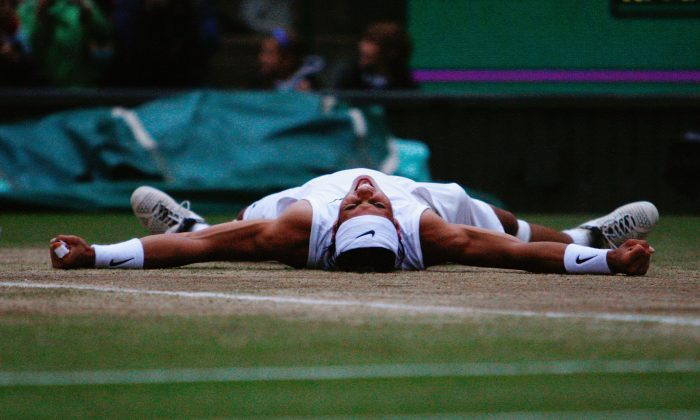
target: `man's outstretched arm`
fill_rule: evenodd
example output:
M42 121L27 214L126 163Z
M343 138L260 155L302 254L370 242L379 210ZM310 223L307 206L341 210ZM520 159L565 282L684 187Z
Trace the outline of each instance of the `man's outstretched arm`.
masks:
M115 268L134 267L151 269L180 266L194 263L212 261L253 261L276 260L297 267L303 267L307 262L309 237L311 222L311 209L307 202L303 201L292 205L280 218L273 220L236 221L213 226L197 232L189 233L154 235L116 245L90 247L84 239L75 236L59 235L52 242L51 260L54 268L81 268L110 267ZM52 250L58 240L66 243L69 253L61 258ZM132 264L140 259L141 264Z
M632 275L641 275L647 272L653 250L645 240L629 240L615 250L597 250L592 248L553 242L523 242L512 236L464 225L449 224L431 211L426 211L421 218L420 234L425 263L429 265L451 262L475 266L518 269L534 272L557 273L622 273Z

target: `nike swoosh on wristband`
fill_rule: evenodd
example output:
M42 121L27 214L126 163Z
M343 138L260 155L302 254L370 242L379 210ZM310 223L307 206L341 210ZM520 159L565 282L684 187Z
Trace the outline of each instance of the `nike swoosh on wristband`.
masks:
M357 239L364 236L372 234L371 235L373 238L375 234L375 231L373 230L371 230L366 232L362 234L361 234L354 239Z
M134 259L134 257L131 258L119 261L115 261L114 259L111 260L109 264L110 267L114 267L125 264L126 263Z
M576 264L582 264L596 257L594 256L596 255L590 257L582 258L581 257L579 254L575 260Z

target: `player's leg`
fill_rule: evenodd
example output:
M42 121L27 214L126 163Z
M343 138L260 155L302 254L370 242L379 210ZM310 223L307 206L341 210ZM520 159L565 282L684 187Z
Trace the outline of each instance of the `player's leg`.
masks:
M178 203L166 193L155 188L146 186L138 187L132 194L131 199L132 210L144 227L148 229L151 234L191 232L196 232L210 226L202 217L190 210L189 200ZM299 188L292 188L277 193L271 194L256 201L239 212L234 220L271 219L277 218L285 209L298 200L294 196Z
M609 214L582 224L575 228L559 231L549 227L520 220L511 212L494 207L482 201L470 197L462 187L457 184L418 183L412 194L422 200L434 210L445 220L449 222L469 225L511 234L526 242L535 242L546 241L576 244L600 248L616 248L628 239L644 239L658 222L658 211L653 204L645 201L632 203L619 207Z
M573 242L571 237L554 229L545 226L529 223L519 219L511 212L495 207L477 199L472 198L460 185L454 183L450 184L419 183L419 188L414 189L413 194L422 200L432 208L445 220L451 223L463 224L506 233L517 237L526 242L545 241L567 243Z
M616 209L607 215L584 223L575 228L565 230L560 232L546 226L530 223L516 218L512 213L493 207L494 211L503 226L506 232L527 242L549 241L576 244L600 248L616 248L629 239L644 239L657 224L659 217L658 211L652 203L643 201L627 204Z
M252 203L237 213L236 220L243 220L276 219L290 206L298 201L297 194L300 188L296 187L268 195Z
M247 206L239 211L236 216L235 221L239 221L244 220L244 216L249 207Z
M563 231L576 241L578 237L588 238L591 242L590 246L601 248L617 248L629 239L644 239L658 223L659 213L657 209L652 203L645 201L638 201L621 206L605 216L585 222L575 228Z
M492 206L496 215L503 226L506 233L517 237L525 242L537 242L546 241L550 242L573 243L572 237L565 233L549 227L532 223L519 219L512 213Z

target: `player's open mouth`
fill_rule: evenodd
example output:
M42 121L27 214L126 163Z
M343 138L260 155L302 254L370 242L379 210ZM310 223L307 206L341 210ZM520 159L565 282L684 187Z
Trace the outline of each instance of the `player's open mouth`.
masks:
M363 188L370 188L374 189L375 188L371 178L367 177L361 177L363 178L359 178L356 182L355 190L358 190L361 186L366 185L368 186Z

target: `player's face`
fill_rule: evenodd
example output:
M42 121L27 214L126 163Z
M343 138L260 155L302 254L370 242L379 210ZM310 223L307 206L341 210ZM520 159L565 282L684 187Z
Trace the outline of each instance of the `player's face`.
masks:
M379 45L371 41L366 39L362 39L358 45L358 63L361 68L370 68L377 65L379 61L380 49Z
M340 205L338 220L338 226L350 218L365 215L375 215L388 218L393 221L393 211L390 200L380 188L372 177L365 175L358 177L354 180L350 190L344 198Z
M275 39L269 36L262 41L261 48L258 57L260 72L262 75L267 76L273 75L280 71L283 61L281 51L279 45Z

